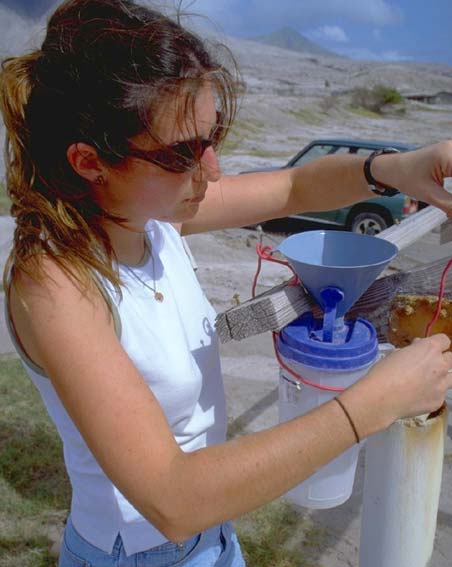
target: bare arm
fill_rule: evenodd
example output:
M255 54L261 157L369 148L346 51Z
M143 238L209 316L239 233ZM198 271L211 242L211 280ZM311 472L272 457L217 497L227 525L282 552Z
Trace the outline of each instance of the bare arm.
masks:
M117 340L104 301L95 289L83 295L59 269L50 266L53 281L39 285L23 277L23 302L13 292L11 302L14 321L26 350L48 373L62 401L91 450L109 478L140 512L170 539L181 540L223 520L238 516L273 499L311 474L355 442L354 435L346 418L337 404L329 403L306 415L273 428L213 447L186 454L178 447L158 402ZM413 411L420 413L439 406L452 379L446 371L452 363L450 356L441 353L450 344L446 337L439 335L413 345L411 354L399 355L400 374L396 362L379 372L377 368L365 379L342 395L362 437L386 426L398 417ZM370 411L379 406L379 412Z
M298 167L271 172L222 177L218 182L210 184L206 197L195 217L182 225L182 235L217 229L248 225L301 212L331 210L374 197L368 188L363 172L365 157L354 155L336 155L322 157ZM452 198L442 187L444 178L452 175L452 141L447 141L418 150L401 154L390 154L377 157L372 164L372 173L377 180L397 188L413 197L430 203L452 213Z

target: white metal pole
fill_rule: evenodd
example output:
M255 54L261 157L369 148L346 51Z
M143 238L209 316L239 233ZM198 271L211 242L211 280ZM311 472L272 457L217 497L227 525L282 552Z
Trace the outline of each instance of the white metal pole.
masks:
M366 465L361 530L359 567L426 567L432 553L437 519L444 453L445 437L448 419L448 410L446 405L442 412L436 417L426 420L417 418L398 421L388 429L369 438L366 445Z

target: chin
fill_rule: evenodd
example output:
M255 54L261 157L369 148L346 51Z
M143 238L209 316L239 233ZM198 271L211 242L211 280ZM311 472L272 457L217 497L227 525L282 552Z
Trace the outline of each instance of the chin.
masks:
M169 216L163 220L173 223L181 223L192 219L197 213L199 209L199 203L192 203L183 210L177 212L173 215Z
M185 208L182 212L182 215L186 216L188 218L192 218L198 211L201 203L199 202L189 202L191 203L186 204Z

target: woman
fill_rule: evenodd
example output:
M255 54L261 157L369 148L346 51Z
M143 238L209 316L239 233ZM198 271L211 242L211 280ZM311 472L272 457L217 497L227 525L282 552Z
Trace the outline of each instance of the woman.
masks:
M361 156L326 157L294 170L222 178L215 153L233 118L235 102L233 75L214 60L196 37L159 13L125 0L69 0L60 6L50 19L41 50L5 61L1 78L1 106L7 130L7 181L17 225L13 248L5 275L11 330L25 365L62 437L66 464L74 492L60 557L60 565L240 566L245 564L229 521L281 495L356 442L347 411L361 439L388 426L396 419L438 409L452 384L450 342L443 334L418 341L374 366L368 375L333 401L304 416L271 429L226 442L224 399L214 327L214 313L199 287L182 246L180 235L249 224L303 210L334 209L369 197ZM379 156L372 162L372 175L381 182L452 212L452 198L441 188L443 177L452 174L452 142L444 142L415 152Z

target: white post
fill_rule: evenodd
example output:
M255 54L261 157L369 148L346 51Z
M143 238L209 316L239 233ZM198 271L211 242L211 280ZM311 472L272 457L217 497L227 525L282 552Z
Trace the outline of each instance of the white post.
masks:
M427 420L417 418L398 421L388 429L369 438L366 445L366 465L362 517L359 567L426 567L432 553L437 519L444 453L445 437L448 420L448 410L446 405L438 416Z

